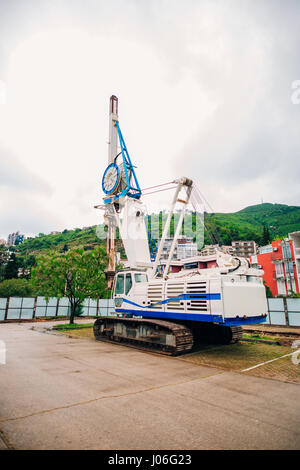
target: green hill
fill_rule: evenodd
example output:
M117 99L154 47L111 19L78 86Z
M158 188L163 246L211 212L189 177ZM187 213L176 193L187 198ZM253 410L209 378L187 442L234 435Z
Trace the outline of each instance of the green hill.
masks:
M281 204L264 203L247 207L235 213L222 213L208 214L207 218L208 224L211 222L216 226L217 230L225 244L230 244L232 240L255 240L259 245L262 240L262 230L264 225L268 228L272 239L276 237L283 237L287 236L289 232L300 230L300 207Z
M214 233L217 233L223 244L229 245L234 240L254 240L260 245L262 241L262 234L264 224L269 230L271 238L287 236L289 232L300 230L300 207L277 204L266 203L247 207L235 213L205 213L205 225L208 230L205 231L205 243L209 244L215 241ZM25 240L22 244L16 246L16 253L20 256L37 255L44 250L51 249L64 250L79 246L90 249L99 244L105 244L105 234L103 226L98 226L97 231L101 230L102 234L102 240L97 237L96 230L96 226L85 229L65 230L61 233L45 235L41 234L37 237ZM156 214L155 221L151 223L153 229L158 228L158 215ZM116 247L124 253L121 243L119 241ZM178 218L178 213L175 216L175 225ZM192 235L187 229L185 235ZM163 220L166 220L166 214L163 214ZM193 217L190 213L186 217Z
M44 250L53 249L61 250L68 249L80 246L86 249L90 249L102 242L98 238L96 234L96 226L85 229L76 228L75 230L65 230L61 233L44 235L46 234L41 234L34 238L28 238L21 244L16 246L16 252L22 255L27 255L32 254L37 255Z

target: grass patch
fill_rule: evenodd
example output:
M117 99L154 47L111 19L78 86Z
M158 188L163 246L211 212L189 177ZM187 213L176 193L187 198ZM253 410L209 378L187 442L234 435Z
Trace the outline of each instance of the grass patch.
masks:
M255 339L265 340L278 341L279 338L278 337L261 335L259 334L248 334L244 333L243 336L243 338L252 339L257 340Z
M93 327L93 323L76 323L72 324L61 324L53 326L53 329L58 330L73 330L80 329L91 328Z
M241 342L231 345L219 345L199 346L198 350L190 354L184 355L179 359L196 364L236 371L240 371L261 363L280 357L294 351L288 346L274 345L252 342ZM300 366L292 363L291 357L286 357L247 372L247 374L268 378L296 383L300 383Z
M84 338L89 338L94 340L95 339L93 331L93 329L91 326L90 328L86 327L86 328L69 329L61 330L60 331L66 335L71 334L72 336L76 336Z

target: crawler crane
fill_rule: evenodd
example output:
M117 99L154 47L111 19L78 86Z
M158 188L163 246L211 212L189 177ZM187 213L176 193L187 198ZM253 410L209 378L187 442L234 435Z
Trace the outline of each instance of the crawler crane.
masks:
M169 273L170 266L183 221L187 206L197 195L197 188L191 179L184 177L174 180L174 195L155 258L151 257L145 220L147 211L142 199L143 195L119 125L118 110L118 99L113 95L110 99L110 128L108 165L103 175L102 186L104 195L103 204L95 207L104 209L105 213L104 217L107 228L107 252L108 256L107 277L108 287L112 288L116 316L98 318L94 325L95 339L113 342L120 342L142 349L151 350L170 355L177 355L191 350L195 342L208 339L212 342L232 343L238 341L242 335L242 326L266 321L267 303L262 277L263 271L251 268L247 259L234 257L218 250L216 267L202 269L185 269L177 273ZM130 269L115 272L115 240L116 226L119 230L129 263ZM173 214L179 209L180 213L165 268L161 268L160 261L165 241L168 235Z

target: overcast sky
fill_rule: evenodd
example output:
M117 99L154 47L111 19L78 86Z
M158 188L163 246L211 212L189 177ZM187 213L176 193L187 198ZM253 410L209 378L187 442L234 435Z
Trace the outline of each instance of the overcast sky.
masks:
M109 96L115 93L119 98L120 125L142 188L169 181L183 175L192 177L215 211L232 212L263 201L300 205L300 86L300 10L300 0L184 0L35 0L0 0L0 238L18 230L27 235L98 224L101 220L100 211L93 209L93 205L102 202L101 179L107 163L108 117ZM156 203L168 208L168 197L162 192Z

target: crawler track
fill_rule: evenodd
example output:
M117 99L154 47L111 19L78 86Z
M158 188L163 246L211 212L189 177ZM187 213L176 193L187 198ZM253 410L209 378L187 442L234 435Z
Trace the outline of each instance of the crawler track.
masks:
M184 325L162 320L135 318L102 317L97 319L94 325L94 333L96 340L120 343L140 349L150 351L155 351L167 355L178 355L191 350L193 346L193 336L191 330Z
M231 329L231 333L228 338L229 340L229 344L238 342L241 338L242 340L243 332L243 328L240 326L234 326L230 327L226 327Z
M186 325L158 319L133 318L119 317L101 317L96 320L93 329L96 340L117 343L143 350L154 351L162 354L175 356L192 350L194 343L198 343L201 339L197 333L202 332L202 340L204 336L212 343L232 344L238 342L242 337L243 331L240 326L235 326L231 327L219 325L208 325L205 330L204 325L198 324L196 330Z

